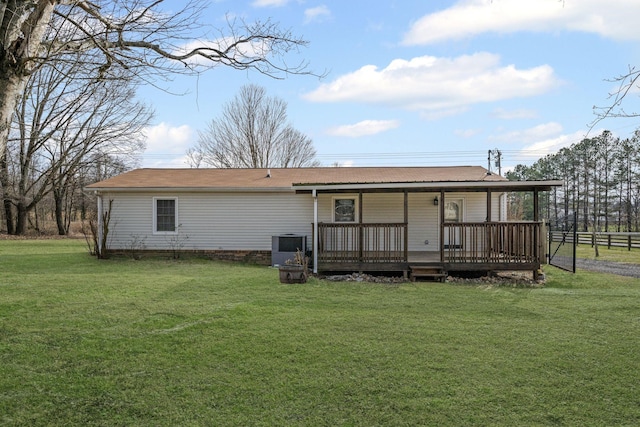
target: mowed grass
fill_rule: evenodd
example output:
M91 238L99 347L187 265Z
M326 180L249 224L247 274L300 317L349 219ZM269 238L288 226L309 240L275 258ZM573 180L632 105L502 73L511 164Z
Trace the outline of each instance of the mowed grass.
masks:
M607 248L607 246L600 245L598 248L599 256L596 257L595 252L595 248L589 245L582 244L577 246L576 251L576 257L595 260L640 264L640 249L634 248L630 251L626 248L616 247Z
M245 426L338 426L496 425L631 426L640 424L640 280L582 272L573 275L548 267L545 288L527 289L423 282L392 285L361 283L335 283L313 279L308 284L280 285L277 270L199 260L133 260L124 258L99 261L87 255L82 241L59 240L55 241L0 241L0 425Z

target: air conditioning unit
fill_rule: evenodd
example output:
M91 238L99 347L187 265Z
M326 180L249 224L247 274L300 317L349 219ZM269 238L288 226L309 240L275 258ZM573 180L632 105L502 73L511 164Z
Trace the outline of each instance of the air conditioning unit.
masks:
M307 251L307 235L289 234L284 234L277 236L272 236L272 250L271 254L272 260L272 266L285 265L286 261L290 259L293 260L297 250L301 250L305 255Z

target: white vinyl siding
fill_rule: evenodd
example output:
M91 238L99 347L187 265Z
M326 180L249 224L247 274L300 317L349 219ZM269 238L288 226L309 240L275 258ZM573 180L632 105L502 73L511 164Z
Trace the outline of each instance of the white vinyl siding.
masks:
M402 193L367 193L362 196L362 206L359 206L359 196L356 194L347 194L338 196L329 194L320 194L318 197L318 212L319 222L329 223L333 222L333 200L341 198L347 199L351 198L355 199L356 205L356 222L358 222L359 210L362 209L362 218L364 223L391 222L403 222L404 218L403 203L404 197Z
M438 218L439 214L439 206L433 205L433 199L440 194L432 193L409 193L409 243L408 247L410 252L417 251L439 251L439 236L440 230Z
M290 233L306 235L309 247L312 243L313 201L311 194L278 193L150 193L108 193L103 196L105 210L109 199L114 199L108 243L112 249L128 249L134 241L143 241L146 249L171 249L171 239L182 239L183 250L271 250L271 236ZM365 223L404 223L404 193L366 193L362 195L362 206L359 206L359 194L318 194L318 222L332 223L333 219L333 199L354 197ZM439 217L440 207L433 204L434 197L440 198L439 193L409 192L408 197L409 251L439 251ZM178 233L171 235L154 234L154 199L176 199L176 214ZM445 199L463 199L463 220L469 222L482 222L486 220L486 192L470 192L466 193L445 193ZM500 206L500 193L493 193L492 198L492 220L499 220L504 207Z
M462 222L482 222L486 221L486 199L487 201L486 193L482 192L471 192L469 193L445 193L445 204L447 200L462 200Z
M408 218L409 222L408 231L408 251L439 251L439 239L440 229L439 224L440 206L434 206L434 198L440 198L440 193L433 193L409 192L408 197ZM363 193L362 198L362 214L364 223L382 223L386 222L399 223L404 222L404 193ZM470 222L482 222L486 220L486 193L479 192L457 193L445 193L445 200L462 200L463 209L462 220ZM319 202L318 213L320 222L332 222L332 200L337 195L320 194L318 198ZM492 216L497 218L499 214L499 199L497 193L492 195ZM355 197L358 201L360 197L356 194L345 195L339 197Z
M182 239L184 250L271 250L271 236L290 233L307 235L310 244L313 216L313 200L311 195L296 195L292 193L189 193L169 194L135 193L103 194L104 206L109 199L114 199L109 238L109 246L114 249L127 249L134 239L144 240L145 249L171 249L171 239ZM153 197L160 199L178 197L177 207L179 220L179 233L170 236L153 233Z
M385 222L398 223L404 222L404 193L369 193L363 195L363 222L368 223L381 223Z

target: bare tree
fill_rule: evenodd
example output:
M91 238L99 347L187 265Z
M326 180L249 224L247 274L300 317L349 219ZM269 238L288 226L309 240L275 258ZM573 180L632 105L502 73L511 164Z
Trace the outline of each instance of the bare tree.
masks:
M194 168L203 165L219 168L266 168L271 167L290 168L319 165L315 158L315 151L311 139L292 127L287 121L286 102L276 97L268 97L264 88L256 85L244 85L234 99L225 105L220 117L211 121L205 131L200 133L197 146L189 151L188 155Z
M204 2L200 0L191 0L179 11L162 11L163 0L3 0L0 4L0 158L4 156L12 117L20 95L30 75L42 65L61 55L92 52L99 54L100 60L92 65L105 76L115 64L142 78L165 75L169 72L195 73L220 65L242 70L251 69L276 77L289 73L308 74L305 61L291 65L285 56L308 43L269 21L249 24L232 20L225 29L206 29L200 18Z
M74 188L78 188L77 173L88 162L95 162L101 157L110 156L125 157L139 154L144 148L140 130L149 123L152 114L148 107L135 101L135 86L130 75L114 66L110 72L112 77L105 78L92 67L86 67L86 54L78 53L59 57L38 68L28 81L20 98L14 118L5 162L1 165L6 169L0 176L5 204L8 232L22 235L26 230L28 213L48 194L53 194L55 215L59 234L67 234L69 226L69 202ZM6 209L10 203L16 209ZM15 210L15 222L10 218ZM13 175L13 183L8 179Z
M636 111L627 111L623 106L623 101L629 94L635 90L640 89L640 69L630 66L627 72L609 80L616 84L617 88L609 94L610 104L604 107L594 106L593 108L596 118L590 125L590 129L593 129L597 123L608 117L619 118L640 117L640 112Z

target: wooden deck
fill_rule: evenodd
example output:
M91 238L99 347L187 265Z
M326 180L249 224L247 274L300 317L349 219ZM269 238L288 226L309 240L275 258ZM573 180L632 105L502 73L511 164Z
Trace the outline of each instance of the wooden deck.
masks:
M440 268L446 271L535 270L539 269L541 263L539 246L541 225L537 222L489 222L487 223L467 223L441 224L442 234L446 236L446 240L456 244L447 245L441 244L438 251L408 251L407 224L319 224L319 234L318 271L401 271L406 273L412 266Z

